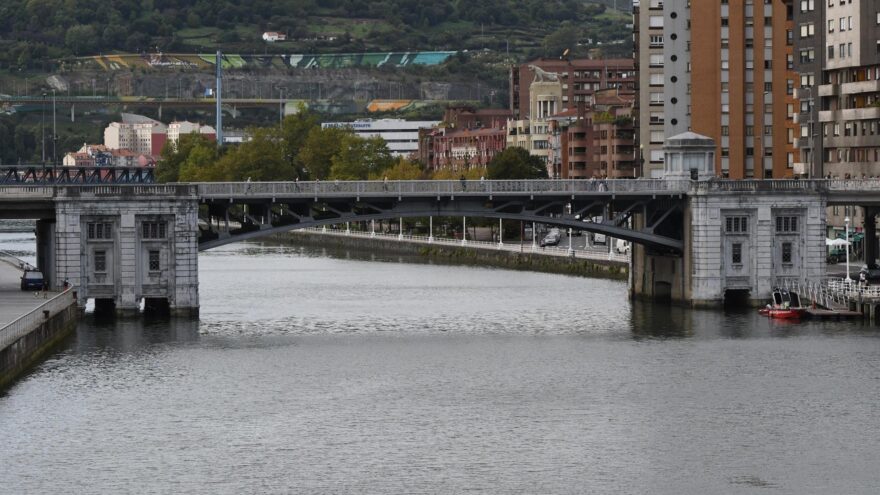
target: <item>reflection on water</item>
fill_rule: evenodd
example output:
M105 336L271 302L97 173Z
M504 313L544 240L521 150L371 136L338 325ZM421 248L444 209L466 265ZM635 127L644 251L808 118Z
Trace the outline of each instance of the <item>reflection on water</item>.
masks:
M880 389L880 342L874 327L858 322L809 322L785 326L749 311L696 311L674 306L630 302L621 282L481 268L415 263L413 259L260 244L230 246L200 256L202 321L182 319L104 320L88 316L62 350L0 397L0 483L8 493L120 492L277 493L649 493L672 494L737 493L874 493L878 483L873 459L879 447L875 399Z

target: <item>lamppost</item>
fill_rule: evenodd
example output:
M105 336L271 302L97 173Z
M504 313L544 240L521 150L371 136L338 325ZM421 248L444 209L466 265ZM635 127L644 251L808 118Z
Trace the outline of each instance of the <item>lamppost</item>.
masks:
M846 251L846 283L848 284L852 282L850 275L850 237L849 233L850 217L846 216L844 220L845 222L845 229L846 243L845 247Z
M808 130L809 134L808 136L809 158L807 174L808 172L808 178L815 178L816 176L815 158L814 139L814 122L813 118L814 102L812 91L812 85L805 88L808 94L807 103L807 111L809 112L808 123Z
M46 160L45 145L45 120L44 116L45 112L46 94L45 92L42 93L41 114L41 162L44 167Z
M56 115L56 97L55 88L52 91L53 114L53 118L52 147L52 156L53 176L53 180L56 175L56 152L57 138Z

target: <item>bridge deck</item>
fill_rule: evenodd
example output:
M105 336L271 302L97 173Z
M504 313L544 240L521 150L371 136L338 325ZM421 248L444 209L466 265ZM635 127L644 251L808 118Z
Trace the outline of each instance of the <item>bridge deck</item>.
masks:
M36 298L34 291L20 291L20 282L21 270L6 262L0 260L0 328L4 327L13 321L35 309L46 301L41 294ZM47 297L51 298L58 293L48 292Z

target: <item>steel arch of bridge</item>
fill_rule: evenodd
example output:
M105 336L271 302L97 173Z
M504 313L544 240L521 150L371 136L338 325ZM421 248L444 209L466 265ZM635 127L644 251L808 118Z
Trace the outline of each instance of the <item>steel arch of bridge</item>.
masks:
M199 250L205 250L236 242L305 228L345 223L403 218L462 217L504 219L538 223L602 234L644 245L666 252L680 253L684 247L681 238L681 190L668 181L440 181L284 183L199 184L202 224L199 239ZM633 214L642 214L646 227L638 229L627 227ZM586 222L581 219L602 216L602 222Z
M0 185L26 185L30 186L51 185L125 184L154 184L156 181L153 167L120 167L98 166L59 166L55 167L40 165L9 165L0 167Z

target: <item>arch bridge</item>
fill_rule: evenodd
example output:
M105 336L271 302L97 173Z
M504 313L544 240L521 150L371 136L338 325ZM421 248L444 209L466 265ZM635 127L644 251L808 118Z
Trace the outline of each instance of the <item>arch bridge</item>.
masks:
M717 305L730 291L747 293L752 300L761 301L773 287L788 281L819 279L825 275L826 206L843 204L865 206L865 253L876 258L874 216L880 209L880 180L614 180L275 182L172 184L57 184L57 174L44 186L35 177L0 187L0 218L37 218L38 264L53 286L67 280L77 286L81 297L112 301L121 312L134 311L141 299L160 299L177 312L198 311L198 252L235 242L313 226L413 217L485 217L535 222L603 234L632 241L630 291L634 295L668 298L692 304Z

